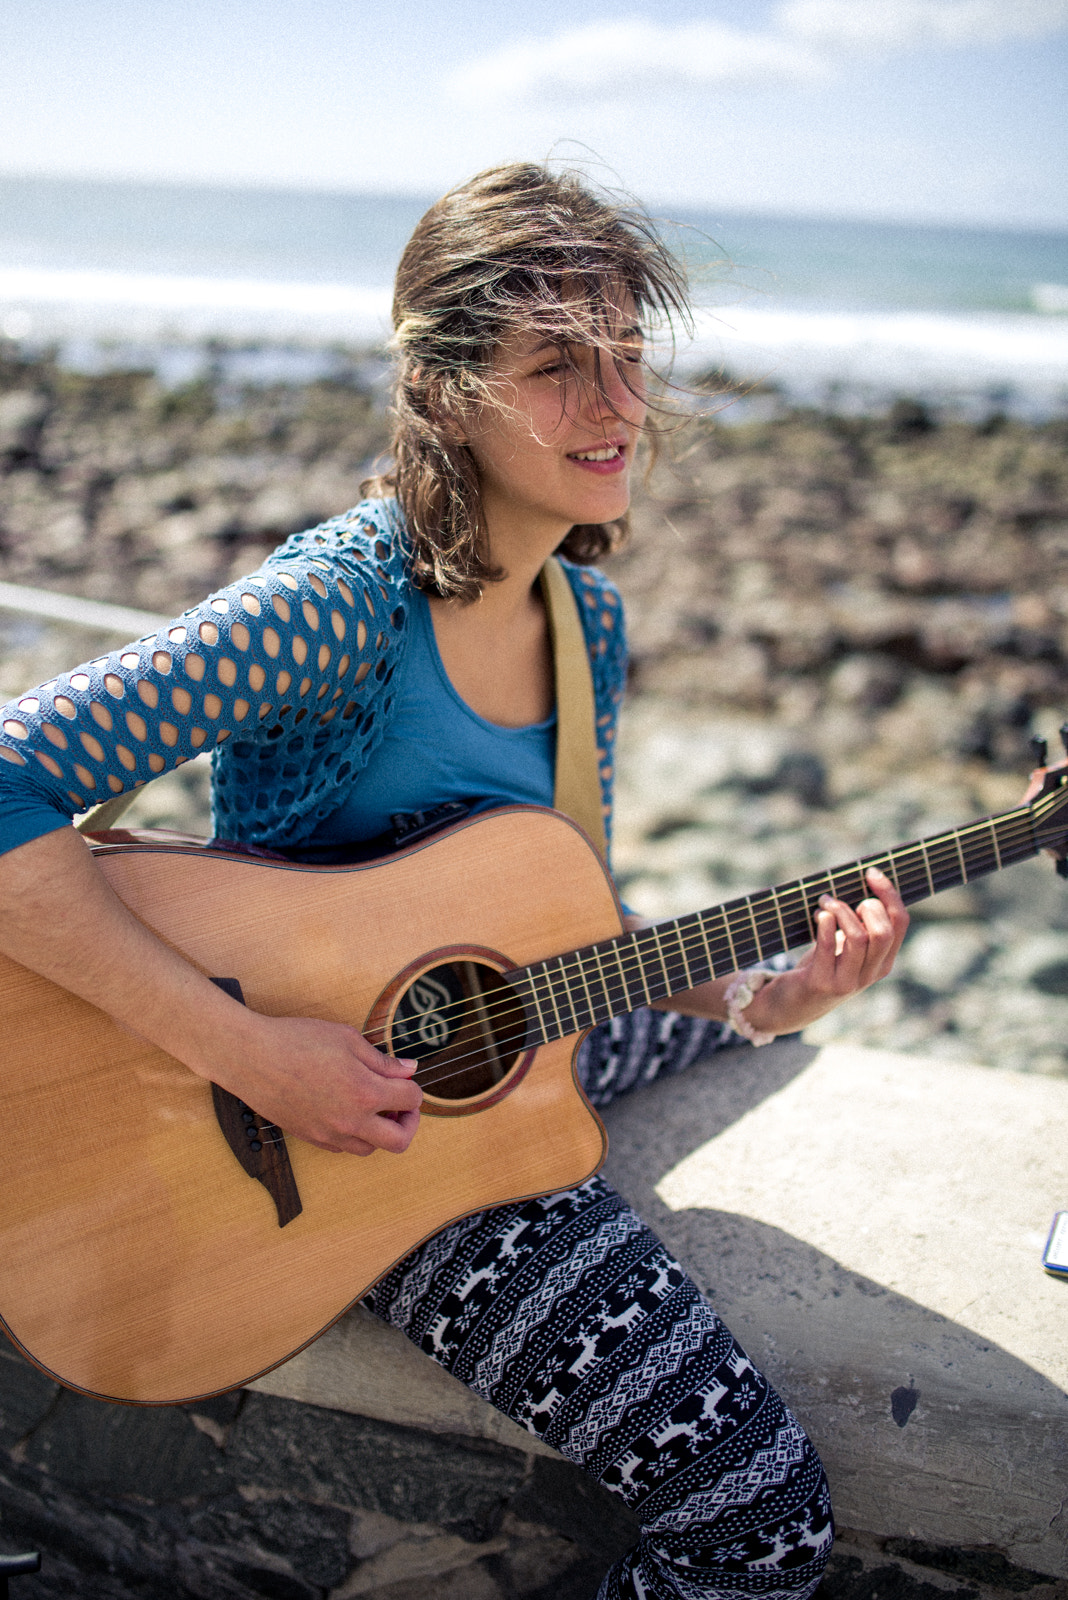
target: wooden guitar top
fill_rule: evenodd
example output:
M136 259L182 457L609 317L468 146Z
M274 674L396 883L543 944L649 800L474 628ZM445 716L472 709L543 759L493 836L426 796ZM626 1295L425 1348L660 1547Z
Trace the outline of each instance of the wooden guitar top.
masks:
M217 1119L210 1086L172 1058L122 1030L93 1007L0 956L4 1159L0 1173L0 1317L8 1334L34 1362L69 1386L100 1397L144 1403L173 1403L244 1384L314 1339L397 1260L452 1219L492 1204L573 1185L596 1171L606 1149L603 1129L574 1081L575 1035L540 1046L494 1094L430 1110L405 1155L333 1155L292 1138L285 1141L302 1210L282 1228L269 1192L239 1165ZM177 847L139 845L100 852L100 865L127 906L210 976L238 981L245 1003L266 1014L319 1016L362 1028L386 1013L399 973L433 967L434 952L491 952L495 967L521 966L621 931L619 906L607 874L582 833L558 813L517 807L487 814L381 863L333 868L309 868Z

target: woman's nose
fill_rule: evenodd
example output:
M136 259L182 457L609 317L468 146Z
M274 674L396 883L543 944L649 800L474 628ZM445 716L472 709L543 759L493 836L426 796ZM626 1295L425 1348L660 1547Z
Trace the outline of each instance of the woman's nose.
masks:
M633 381L628 382L628 376L619 362L609 357L602 357L586 376L583 386L584 404L590 415L598 419L629 414L638 405L642 403L640 392L636 392L637 386Z

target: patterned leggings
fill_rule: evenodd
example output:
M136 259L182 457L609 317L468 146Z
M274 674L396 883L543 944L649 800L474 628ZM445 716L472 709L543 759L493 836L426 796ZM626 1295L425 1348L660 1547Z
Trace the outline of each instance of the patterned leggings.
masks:
M366 1304L467 1385L623 1498L644 1524L639 1544L607 1573L596 1600L731 1600L743 1596L804 1600L819 1582L834 1537L829 1496L819 1458L800 1426L663 1245L608 1185L597 1177L575 1189L485 1212L454 1223L406 1257L368 1295ZM600 1106L639 1082L679 1070L727 1041L722 1025L642 1010L594 1030L583 1047L579 1068L591 1100Z

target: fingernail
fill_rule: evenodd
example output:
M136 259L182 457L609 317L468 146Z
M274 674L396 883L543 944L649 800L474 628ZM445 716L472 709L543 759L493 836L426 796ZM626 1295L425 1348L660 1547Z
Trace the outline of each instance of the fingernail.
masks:
M867 876L869 880L873 879L877 879L883 882L888 882L887 875L880 869L874 866L868 869Z
M413 1071L418 1070L419 1064L418 1059L407 1058L398 1058L399 1064Z
M821 908L826 908L830 907L832 903L831 896L827 894L825 894L820 897L819 904Z

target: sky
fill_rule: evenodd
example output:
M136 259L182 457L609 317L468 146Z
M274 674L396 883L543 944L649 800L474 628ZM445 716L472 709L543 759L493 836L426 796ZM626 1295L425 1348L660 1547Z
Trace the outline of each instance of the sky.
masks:
M728 210L1054 229L1068 229L1068 0L619 0L596 15L560 0L143 0L4 0L0 68L0 171L11 174L157 179L433 195L495 161L557 155L654 203Z

